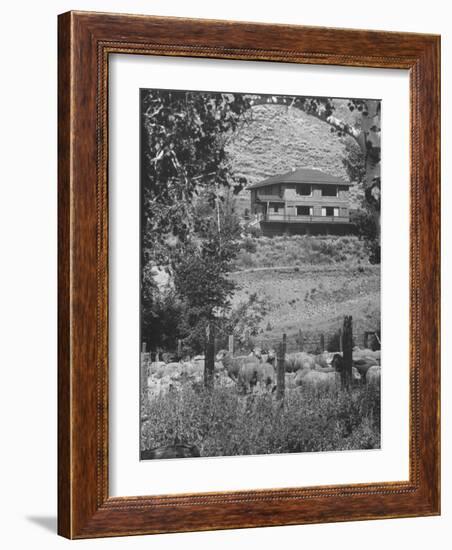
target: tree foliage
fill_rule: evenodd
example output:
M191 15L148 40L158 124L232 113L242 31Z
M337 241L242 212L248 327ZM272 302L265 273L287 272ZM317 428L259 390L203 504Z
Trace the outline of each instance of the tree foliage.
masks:
M364 240L370 263L375 264L380 263L380 248L378 240L379 229L376 224L375 218L365 209L360 209L350 211L350 220L354 225L359 237Z
M202 193L210 206L214 206L218 189L229 188L236 194L247 184L244 178L236 177L231 173L225 148L226 139L239 125L242 113L249 107L247 98L239 94L207 93L179 91L142 90L141 100L142 118L142 217L144 261L152 260L156 264L166 264L172 259L168 256L173 245L186 242L192 234L197 221L192 202Z
M176 309L172 311L179 324L172 334L187 339L199 332L213 319L216 310L227 307L234 286L226 275L238 249L236 242L240 232L239 221L233 210L232 197L244 187L246 180L231 173L225 146L230 135L236 130L249 106L247 98L242 95L177 91L143 90L141 97L142 127L142 313L144 331L159 331L163 313L160 309L160 291L150 279L151 266L162 266L170 273L174 286L172 292Z
M195 236L187 246L179 249L180 253L174 261L174 282L176 290L180 296L184 297L188 313L191 317L189 325L211 323L218 312L227 309L229 305L229 300L235 288L233 282L226 276L230 269L231 262L235 257L239 249L238 239L240 235L240 223L229 202L218 202L214 209L203 203L202 214L198 216L195 226Z
M346 171L350 181L359 184L363 184L365 181L366 173L365 158L361 150L354 141L347 139L345 142L345 151L346 153L342 160L343 165Z

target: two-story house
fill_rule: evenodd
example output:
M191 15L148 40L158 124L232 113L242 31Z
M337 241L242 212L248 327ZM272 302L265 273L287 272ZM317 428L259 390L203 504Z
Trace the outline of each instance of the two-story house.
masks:
M251 212L259 219L262 230L265 235L282 234L286 232L299 234L307 233L317 234L321 233L344 234L352 232L352 225L349 219L349 188L351 183L339 177L324 173L318 170L299 168L284 174L273 176L247 187L251 193Z

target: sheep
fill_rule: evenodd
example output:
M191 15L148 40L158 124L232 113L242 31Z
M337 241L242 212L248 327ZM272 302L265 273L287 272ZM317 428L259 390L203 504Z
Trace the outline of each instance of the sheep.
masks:
M352 372L352 384L356 384L360 382L364 382L365 374L370 366L366 365L365 368L359 361L357 362L353 361ZM340 354L336 353L332 359L331 365L334 370L339 373L342 373L344 368L344 359ZM362 366L365 370L360 370Z
M285 368L286 372L295 372L301 369L307 368L311 369L315 369L315 360L313 356L307 353L303 352L295 352L297 353L287 354L285 360Z
M275 381L276 378L273 366L267 362L263 362L257 357L255 353L245 356L234 357L231 353L226 352L222 354L222 363L230 379L234 381L246 393L254 390L258 384L264 389L274 389Z
M288 389L293 389L297 387L296 381L295 381L297 374L295 373L285 373L285 388Z
M222 359L222 363L228 374L230 378L237 382L239 373L241 368L246 365L251 365L253 368L258 366L260 362L258 358L253 355L241 356L234 357L230 352L224 352Z
M365 378L366 383L370 386L378 386L380 385L381 375L381 367L379 366L373 366L368 369Z
M328 368L332 368L330 366L331 361L329 361L329 356L328 352L324 352L315 356L314 358L316 365L324 369Z
M305 374L301 380L301 385L313 389L332 389L340 385L340 377L339 373L335 372L322 372L318 370L311 370Z
M263 353L261 348L254 348L252 354L253 355L257 357L263 363L267 363L274 364L276 358L276 354L274 350L273 349L269 349L266 353Z
M299 369L295 374L293 381L296 387L304 385L303 384L303 380L308 373L313 369L307 368L303 368L305 369Z

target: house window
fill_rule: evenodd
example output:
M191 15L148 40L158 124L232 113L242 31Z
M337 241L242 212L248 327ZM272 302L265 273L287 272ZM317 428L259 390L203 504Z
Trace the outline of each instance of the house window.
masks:
M277 195L277 189L275 189L276 186L269 185L258 189L259 196L260 195Z
M297 194L299 195L306 196L310 196L311 194L311 185L309 184L298 184L297 187Z
M330 207L322 207L322 216L338 216L338 208Z
M297 215L300 216L307 216L312 215L312 207L308 206L297 206Z
M322 196L335 197L337 197L337 187L335 186L328 186L330 187L326 187L322 188Z
M274 213L279 213L281 206L279 203L270 203L270 209L273 210Z

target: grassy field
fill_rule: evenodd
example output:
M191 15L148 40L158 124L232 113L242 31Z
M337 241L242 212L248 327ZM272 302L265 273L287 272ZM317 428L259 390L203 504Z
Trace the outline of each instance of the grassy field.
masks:
M317 265L324 266L344 264L356 266L368 264L364 242L355 236L315 236L297 235L285 236L250 238L245 239L238 257L235 263L235 270L265 267L273 267L296 266L300 267Z
M265 316L260 324L261 338L266 339L279 339L284 331L290 340L300 330L304 332L317 331L333 332L341 326L344 315L353 315L355 333L378 329L380 321L380 265L374 266L368 263L363 243L356 237L330 237L282 236L282 237L250 239L242 249L231 277L238 285L233 300L233 307L247 300L254 293L267 305Z
M350 393L335 389L319 391L305 389L287 394L283 407L269 394L258 396L240 396L235 388L215 388L210 394L203 387L195 388L186 385L182 390L155 397L150 400L144 395L142 399L142 417L147 419L142 425L141 449L147 449L163 445L172 445L176 439L182 443L198 446L201 456L222 456L366 449L380 448L380 396L379 389L361 385Z

